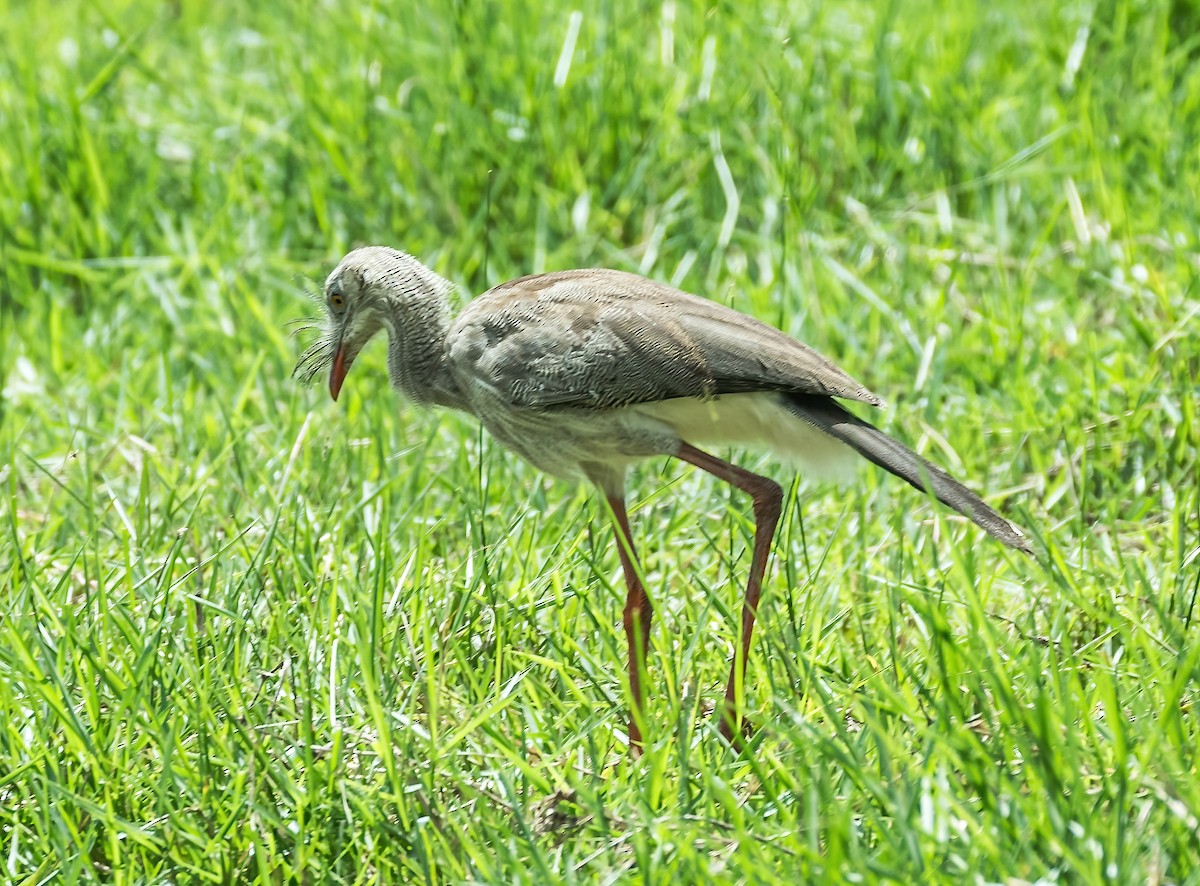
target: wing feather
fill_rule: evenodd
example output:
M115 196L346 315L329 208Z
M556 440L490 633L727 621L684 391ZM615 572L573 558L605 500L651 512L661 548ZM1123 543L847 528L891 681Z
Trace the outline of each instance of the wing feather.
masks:
M763 391L823 395L880 404L879 398L814 350L767 325L734 310L632 274L608 270L580 270L525 277L494 288L468 304L450 330L451 365L470 376L462 381L484 385L516 406L535 408L604 408L683 397L711 398L724 394Z

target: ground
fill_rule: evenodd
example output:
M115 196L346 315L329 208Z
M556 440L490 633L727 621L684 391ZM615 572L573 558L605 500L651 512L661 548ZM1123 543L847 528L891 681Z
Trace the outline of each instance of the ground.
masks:
M645 881L1199 882L1200 478L1200 209L1200 18L1188 3L806 2L361 3L110 0L40 4L7 2L0 43L0 868L9 882L584 882ZM722 744L707 713L724 682L752 526L744 497L677 463L647 462L631 482L633 521L658 613L650 656L647 754L627 756L621 573L601 502L587 490L544 478L503 451L467 417L406 408L388 389L381 343L362 356L337 403L289 378L305 339L286 324L318 309L308 296L345 250L368 242L402 246L472 293L519 274L595 264L640 272L747 311L818 347L889 402L873 419L971 484L1030 534L1036 555L1018 555L868 464L849 488L795 475L766 456L732 454L788 486L751 664L747 705L759 728L741 754Z

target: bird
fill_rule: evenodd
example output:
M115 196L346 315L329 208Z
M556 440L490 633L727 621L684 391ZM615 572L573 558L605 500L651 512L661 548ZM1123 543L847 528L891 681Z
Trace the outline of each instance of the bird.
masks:
M329 394L336 401L355 359L374 336L386 332L388 375L401 397L419 406L445 407L474 415L492 436L529 463L554 476L592 483L607 500L626 588L623 624L628 645L629 751L636 757L644 747L643 687L654 607L645 589L627 513L626 480L631 464L660 455L677 458L734 486L750 496L755 523L749 571L718 730L732 744L749 728L741 713L748 657L772 541L785 499L780 483L710 453L711 446L763 449L817 473L842 473L861 456L936 498L1012 549L1033 553L1023 533L959 481L843 406L841 400L882 407L882 400L817 351L769 325L729 307L629 272L607 269L576 269L524 276L490 288L453 314L456 286L407 253L385 246L366 246L347 253L325 280L318 338L299 356L294 375L308 383L328 367Z

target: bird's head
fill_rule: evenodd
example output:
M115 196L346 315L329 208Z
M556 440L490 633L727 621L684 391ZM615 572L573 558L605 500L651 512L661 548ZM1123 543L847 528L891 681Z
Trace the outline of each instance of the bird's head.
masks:
M315 324L323 333L299 358L294 374L304 381L310 381L327 366L330 370L328 390L335 401L352 363L371 338L385 327L394 335L394 318L407 311L411 301L443 296L438 283L445 283L410 255L391 248L374 246L360 248L348 253L327 278L323 291L324 316Z

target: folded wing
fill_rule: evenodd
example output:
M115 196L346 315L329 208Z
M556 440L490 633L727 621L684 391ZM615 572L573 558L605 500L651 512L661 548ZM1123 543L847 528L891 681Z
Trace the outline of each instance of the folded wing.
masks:
M496 287L467 305L455 323L449 339L452 366L469 367L470 383L487 385L514 405L529 408L608 408L680 397L712 398L723 394L771 391L843 398L879 405L880 399L819 353L768 325L726 307L631 274L608 270L580 270L526 277Z

